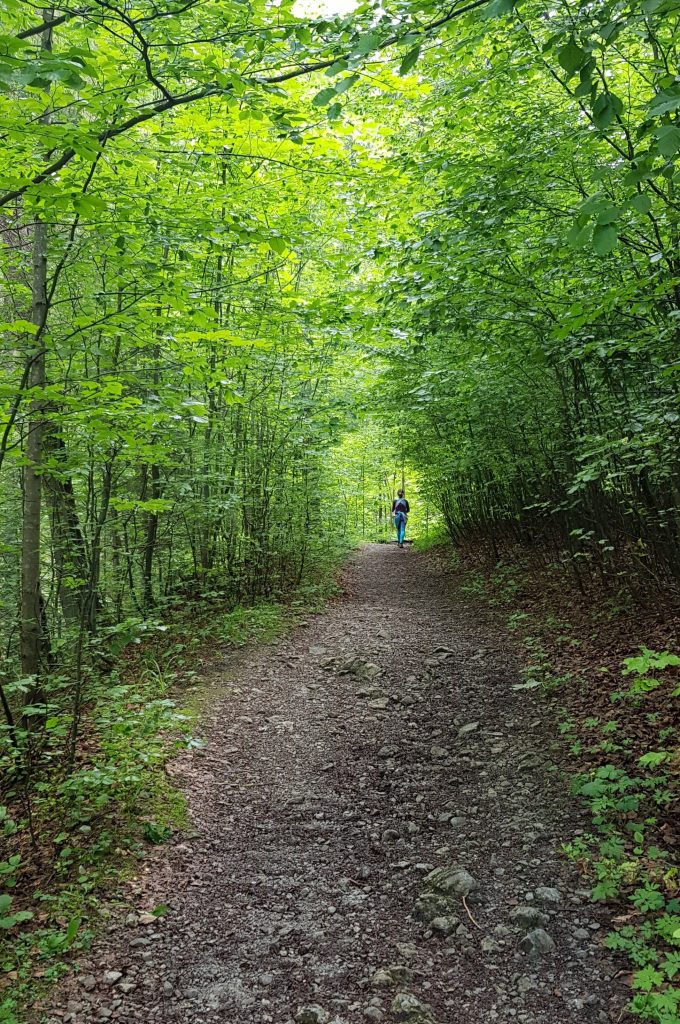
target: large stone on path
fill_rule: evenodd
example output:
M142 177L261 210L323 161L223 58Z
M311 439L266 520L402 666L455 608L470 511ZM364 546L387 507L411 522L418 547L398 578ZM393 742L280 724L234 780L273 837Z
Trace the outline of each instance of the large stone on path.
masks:
M438 868L428 874L424 880L428 887L442 893L466 896L478 887L477 881L466 869L456 866L447 866Z
M425 1022L430 1020L429 1008L418 1000L412 993L399 993L394 999L391 1007L392 1013L397 1021L405 1021L414 1024L417 1022Z
M369 661L368 659L360 655L355 654L350 656L339 666L339 673L352 675L363 680L370 680L382 674L382 670L379 665Z
M417 900L415 906L415 911L417 916L426 923L431 923L436 917L446 917L456 908L456 904L452 900L434 892L425 892Z
M311 1004L300 1008L295 1016L296 1024L327 1024L330 1020L330 1014L322 1007L317 1004Z
M459 923L457 918L450 916L440 916L433 919L430 923L432 930L437 933L446 936L450 935L458 924Z
M525 952L532 956L540 956L552 952L555 948L555 944L553 940L543 928L535 928L524 936L520 943L520 947Z
M535 894L538 900L544 903L556 903L561 901L561 894L555 887L540 886L535 889Z
M542 912L537 907L531 906L517 906L512 910L510 915L513 921L522 927L529 929L545 924L548 920L548 916Z
M371 979L372 986L377 988L397 985L411 980L413 973L407 966L400 964L394 964L384 968L380 969L374 973Z

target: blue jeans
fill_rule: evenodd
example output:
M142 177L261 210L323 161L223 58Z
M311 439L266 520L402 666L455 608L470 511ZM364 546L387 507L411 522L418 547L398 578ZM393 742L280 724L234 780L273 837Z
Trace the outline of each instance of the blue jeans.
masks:
M403 512L396 512L394 519L395 525L397 532L397 538L400 545L403 543L406 525L406 518Z

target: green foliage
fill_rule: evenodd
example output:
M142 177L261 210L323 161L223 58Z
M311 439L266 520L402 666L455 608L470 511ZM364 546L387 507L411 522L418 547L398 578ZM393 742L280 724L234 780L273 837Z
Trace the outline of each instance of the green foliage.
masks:
M372 252L386 282L387 294L376 297L375 310L383 325L382 346L391 366L381 388L387 410L409 409L401 424L408 458L423 475L456 544L483 537L496 559L516 543L539 549L544 557L573 560L581 587L591 574L617 585L627 576L635 597L676 585L680 568L678 488L677 305L674 257L677 222L675 149L677 90L658 58L675 50L675 30L662 5L645 14L576 4L541 19L533 6L519 20L474 31L450 53L428 52L419 65L428 85L416 102L405 97L390 136L404 163L395 209ZM365 304L366 288L359 288L358 303Z
M12 822L4 811L0 817L8 837L27 840L38 824L51 841L52 857L51 872L57 880L56 887L30 894L30 909L24 909L28 895L21 883L22 858L16 854L0 864L0 890L7 887L19 889L24 907L15 911L11 895L0 895L0 927L8 933L7 943L0 942L0 957L7 971L18 972L20 994L27 983L36 960L47 962L46 978L58 974L60 958L75 945L85 946L92 933L82 926L83 915L94 912L97 890L117 875L125 858L143 855L141 841L156 842L168 837L172 819L162 822L144 821L145 813L152 812L163 783L162 764L169 754L168 733L179 736L185 720L168 699L157 695L160 684L156 678L145 686L113 685L110 680L94 681L88 688L90 743L96 750L85 764L65 773L54 768L50 776L41 772L32 791L24 790L24 800L30 800L31 821ZM41 755L47 764L54 763L62 741L59 729L52 730ZM49 923L33 927L34 917Z
M172 830L169 826L150 821L146 821L143 827L143 835L146 841L153 844L161 844L167 841L172 834Z
M618 904L616 919L621 922L605 941L608 946L625 954L633 964L634 994L629 1006L631 1012L642 1019L670 1024L676 1013L678 967L680 963L680 876L667 840L666 824L672 820L677 794L677 734L673 726L668 690L656 688L643 698L636 693L617 709L617 718L587 713L593 678L574 676L560 681L564 696L570 706L561 710L558 730L581 769L572 779L572 792L586 803L592 818L592 831L563 844L563 852L591 882L593 899ZM575 639L575 627L541 607L521 620L538 634L524 638L531 664L525 670L527 681L519 686L538 691L545 676L551 677L551 655L561 657L564 641ZM672 687L679 656L642 647L639 655L623 659L620 674L637 680L653 671ZM605 686L596 705L606 707L606 689L620 685L616 672L600 667L598 687ZM471 574L486 600L497 590L500 578L489 570L486 584L479 574ZM523 576L518 566L515 577L522 582L521 593L525 594L535 575ZM643 715L647 725L640 736L636 726L648 701L656 708ZM605 610L593 613L593 625L608 618ZM559 607L570 608L569 600Z
M445 530L460 547L482 540L496 563L492 598L516 630L530 628L511 551L521 547L558 571L568 567L580 592L628 587L624 600L649 602L677 589L680 567L678 167L680 91L674 77L678 29L671 4L651 0L641 8L577 3L547 12L532 1L516 15L512 0L440 8L423 2L306 14L294 3L236 5L213 0L162 11L150 0L122 10L90 6L56 19L49 39L35 6L7 0L0 40L0 96L3 247L0 253L0 320L5 356L0 377L1 724L0 731L4 838L24 851L38 847L36 820L55 843L54 875L75 893L60 918L79 920L102 866L117 855L120 818L129 823L126 857L167 836L173 815L143 797L167 753L167 735L195 745L167 687L195 686L199 644L268 640L332 592L338 558L357 540L390 538L390 500L404 479L415 508L408 528L425 548ZM579 781L604 843L597 879L603 894L631 890L644 917L667 913L658 903L665 882L637 871L657 812L667 801L675 754L667 731L624 769L608 762L631 747L627 732L601 714L580 730L564 728L574 754L601 761ZM677 655L645 649L625 665L629 685L613 698L653 730L661 701L678 698ZM2 930L28 949L41 933L21 882L28 865L14 852L0 864ZM634 1011L659 1022L672 1013L672 960L665 957L639 983ZM534 635L523 689L555 692L567 685ZM67 925L40 937L45 952L82 941ZM565 652L583 642L558 625ZM123 669L142 650L134 682ZM468 594L484 593L483 581L470 577Z
M12 910L14 899L11 893L3 891L15 888L21 865L21 857L18 853L0 862L0 931L14 930L16 926L31 920L33 915L29 910ZM0 837L7 839L17 833L17 824L8 814L7 807L0 805Z
M574 777L573 789L588 801L598 835L579 847L566 852L591 865L594 875L593 898L601 900L626 899L634 909L633 923L621 926L607 937L607 946L626 953L636 968L632 986L637 992L630 1004L631 1012L647 1020L668 1024L676 1018L680 990L672 985L680 964L680 900L674 895L678 890L678 874L667 851L657 844L657 815L672 804L675 796L674 776L671 770L674 754L668 750L650 750L638 757L639 775L631 775L621 768L610 764L601 764L594 771ZM676 655L642 648L641 655L623 660L623 673L645 680L650 670L659 671L677 667L680 661ZM653 690L636 688L634 683L626 695L639 701L641 695ZM619 733L619 722L611 721L602 728L603 734Z
M680 657L668 652L654 652L643 646L640 655L625 659L623 675L633 675L634 678L628 690L618 691L612 695L612 700L630 699L640 707L644 702L644 698L664 685L667 680L649 676L649 671L657 671L667 676L664 670L680 667ZM676 683L670 695L671 699L680 696L680 688ZM654 756L651 753L645 756Z
M88 709L88 757L66 772L57 769L65 737L60 725L69 721L68 712L55 713L41 752L43 768L30 795L31 819L48 838L53 857L50 871L57 882L30 895L31 910L17 910L0 897L0 925L8 934L4 944L0 933L0 965L17 973L16 998L7 1002L7 1013L16 1011L33 993L32 973L37 963L47 983L63 972L65 955L71 948L86 949L96 929L100 895L113 887L155 845L167 842L175 831L188 825L183 797L169 785L164 769L167 758L177 749L199 747L203 744L190 733L197 713L179 709L167 693L181 687L196 690L195 660L217 644L231 647L270 642L333 591L333 578L343 547L311 562L305 577L286 605L270 602L223 613L215 595L205 600L214 608L201 616L195 606L166 624L130 620L114 637L124 636L128 649L139 639L139 655L124 678L118 671L89 678L85 702ZM0 865L0 891L21 881L21 857L14 855ZM8 839L28 838L28 822L11 820L5 807L0 807L0 825ZM161 906L154 911L160 916L166 911Z

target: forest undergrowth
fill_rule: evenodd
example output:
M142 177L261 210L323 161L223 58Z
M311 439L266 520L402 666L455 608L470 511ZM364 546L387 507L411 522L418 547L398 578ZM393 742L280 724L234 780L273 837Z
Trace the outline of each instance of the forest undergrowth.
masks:
M40 964L85 940L83 901L120 845L120 820L137 820L126 841L133 852L161 838L178 809L166 792L163 813L142 797L149 776L161 778L167 738L190 728L168 696L174 677L191 685L202 626L193 624L193 608L209 609L205 639L221 621L225 640L278 629L280 605L306 586L321 586L337 554L363 539L386 536L394 493L404 485L413 508L409 532L425 536L442 526L459 549L490 551L494 568L468 580L506 608L532 671L524 685L561 703L561 727L573 761L574 793L592 804L594 833L569 852L590 871L600 895L623 900L629 916L616 939L634 958L635 1012L656 1024L676 1024L680 964L672 822L677 774L678 640L674 624L680 578L680 5L679 0L473 0L442 7L432 0L285 0L88 3L78 8L5 0L0 18L0 927L4 990L21 982L32 944Z
M680 608L672 596L642 607L633 600L628 587L619 589L584 571L576 587L572 566L565 560L558 564L519 544L507 548L498 562L486 544L466 544L452 555L453 573L463 593L506 627L523 666L523 681L517 686L549 704L561 742L555 765L575 798L581 801L591 817L591 828L575 834L562 853L578 866L595 899L616 907L615 928L604 942L627 956L630 966L631 1008L637 1016L655 1021L674 1021L680 1012L680 874L677 867L680 838L680 763L678 747L680 678Z
M0 864L0 874L13 902L4 908L0 936L0 1022L12 1024L68 969L70 958L88 949L103 926L126 881L137 873L154 846L169 841L176 832L188 829L184 799L166 771L167 762L180 750L201 748L200 727L205 681L218 662L222 673L241 648L269 643L311 614L317 613L338 590L337 577L346 549L341 545L316 557L311 574L273 600L230 606L222 593L178 597L158 620L136 624L135 635L106 650L110 664L89 667L97 674L90 679L83 711L84 721L74 765L64 765L62 743L68 732L68 713L55 711L45 727L50 732L33 767L34 778L18 776L0 811L4 859Z

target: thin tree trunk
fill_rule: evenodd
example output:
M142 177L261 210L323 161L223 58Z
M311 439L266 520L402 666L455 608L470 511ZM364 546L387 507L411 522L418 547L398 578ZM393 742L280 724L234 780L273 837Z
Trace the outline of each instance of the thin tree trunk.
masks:
M24 676L38 676L40 669L44 615L40 584L41 500L41 476L44 406L43 397L39 394L32 401L29 409L25 450L26 464L24 469L21 562L21 619L20 646L21 668ZM32 299L31 322L36 325L36 346L31 355L31 364L28 384L30 389L43 389L45 384L46 362L42 336L48 312L47 291L47 267L48 235L46 223L36 214L32 252ZM49 26L41 36L41 50L50 51L52 31ZM53 18L53 9L43 9L43 18L48 27Z
M142 602L145 613L149 611L154 605L154 600L152 576L154 556L158 525L158 514L150 511L147 515L146 523L142 578ZM154 463L150 466L151 484L151 490L150 497L153 501L160 497L160 470L158 464Z

